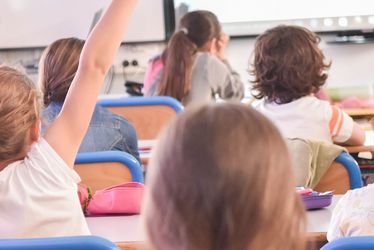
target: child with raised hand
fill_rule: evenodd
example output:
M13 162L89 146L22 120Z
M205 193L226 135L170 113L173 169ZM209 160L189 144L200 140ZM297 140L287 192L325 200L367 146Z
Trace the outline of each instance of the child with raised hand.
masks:
M24 75L13 69L4 66L0 67L0 122L1 126L0 139L0 238L39 237L79 235L90 234L82 212L77 194L77 183L81 180L73 169L75 159L78 149L88 127L102 83L119 46L130 16L135 6L136 0L113 0L104 15L93 30L83 48L77 72L72 83L60 114L47 130L43 139L39 138L40 122L39 118L40 110L39 96L32 82Z
M325 57L318 45L320 39L315 34L303 27L282 25L268 30L257 38L255 46L252 74L254 75L253 87L254 97L258 99L264 98L256 108L272 120L286 138L299 138L317 140L349 145L363 145L365 138L364 131L348 115L338 108L330 105L327 101L318 100L315 95L325 83L327 76L326 71L331 65L324 62Z

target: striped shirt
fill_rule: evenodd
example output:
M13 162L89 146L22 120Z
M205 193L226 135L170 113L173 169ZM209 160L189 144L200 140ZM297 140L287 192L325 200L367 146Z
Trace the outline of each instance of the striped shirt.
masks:
M313 96L306 96L289 103L283 104L270 103L263 100L255 108L269 118L278 128L284 137L289 138L299 138L325 141L329 142L342 143L346 141L351 137L353 130L353 121L351 117L337 107L331 105L326 101L320 100Z

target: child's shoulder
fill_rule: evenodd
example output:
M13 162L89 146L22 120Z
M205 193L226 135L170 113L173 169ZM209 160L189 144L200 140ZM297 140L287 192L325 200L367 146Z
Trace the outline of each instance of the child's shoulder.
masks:
M341 202L345 204L352 204L352 205L356 204L360 204L361 207L365 207L365 203L370 206L372 206L373 202L372 203L372 198L374 195L374 184L368 184L370 185L364 187L352 190L349 190L346 194L345 193L341 199Z

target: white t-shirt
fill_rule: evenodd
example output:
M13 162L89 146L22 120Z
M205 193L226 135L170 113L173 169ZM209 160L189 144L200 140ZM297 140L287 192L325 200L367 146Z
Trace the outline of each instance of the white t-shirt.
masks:
M262 100L255 108L269 118L278 128L285 138L299 138L341 143L346 141L351 137L353 130L353 122L352 118L338 108L330 105L327 101L320 100L313 96L305 96L289 103L283 104L270 103Z
M334 209L327 236L328 242L342 237L355 236L363 236L374 235L374 203L373 199L374 195L374 184L371 184L365 187L348 191L339 201Z
M0 172L0 238L43 237L62 236L85 235L89 235L90 233L82 211L77 193L77 184L81 180L75 171L68 167L65 163L48 143L44 139L40 139L37 143L34 144L25 159L12 163Z

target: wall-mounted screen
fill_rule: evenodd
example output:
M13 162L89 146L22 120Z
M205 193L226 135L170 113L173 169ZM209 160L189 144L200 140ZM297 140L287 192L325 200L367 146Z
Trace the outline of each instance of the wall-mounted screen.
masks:
M174 5L179 16L191 10L203 9L213 11L222 23L226 32L233 36L257 35L269 28L281 24L291 24L304 26L315 32L331 32L353 30L360 30L366 32L372 32L374 28L374 0L316 0L312 1L308 0L264 0L260 1L248 0L233 0L229 1L225 0L174 0Z
M56 39L74 36L85 40L89 32L91 24L95 21L95 16L101 9L106 8L110 1L108 0L0 0L0 49L19 48L45 47ZM139 0L135 11L131 20L129 28L123 39L124 42L137 42L160 41L165 40L165 35L164 0Z

